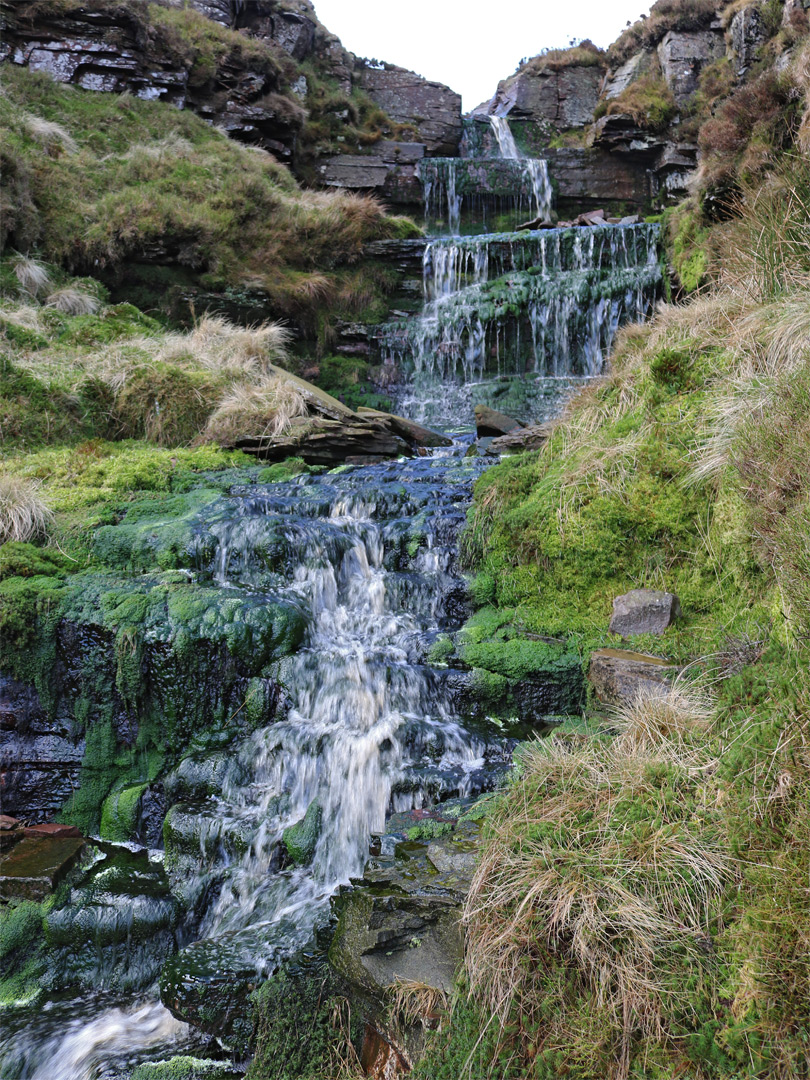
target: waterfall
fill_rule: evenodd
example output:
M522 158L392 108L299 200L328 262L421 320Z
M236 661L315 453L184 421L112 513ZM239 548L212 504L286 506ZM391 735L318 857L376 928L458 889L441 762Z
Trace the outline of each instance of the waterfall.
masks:
M312 938L314 929L328 920L334 890L363 873L371 835L384 833L388 814L491 789L509 766L513 744L493 730L487 735L466 729L458 717L452 682L423 659L437 632L456 627L464 616L452 599L464 590L454 557L474 481L485 465L463 459L463 444L421 459L355 468L338 476L305 476L285 483L234 490L202 532L195 572L235 597L245 590L294 602L306 615L309 628L302 646L282 663L287 710L230 750L222 791L180 808L191 839L178 855L172 847L173 814L167 820L166 871L178 896L209 896L196 941L170 961L181 970L264 974ZM47 1028L25 1029L0 1038L0 1076L95 1080L137 1049L148 1056L151 1046L176 1053L191 1036L155 999L125 1009L97 1007ZM310 819L314 824L310 858L304 865L284 864L285 833Z
M502 159L521 161L532 188L537 218L549 220L551 216L552 191L547 164L545 160L526 158L520 153L506 117L490 116L490 122Z
M656 224L588 229L561 229L433 240L427 244L423 258L424 311L417 317L396 320L382 326L376 335L383 361L404 376L395 391L397 410L425 423L452 431L470 423L474 403L504 404L505 395L525 418L541 419L558 409L558 396L577 380L600 374L619 325L648 317L657 298L661 281Z

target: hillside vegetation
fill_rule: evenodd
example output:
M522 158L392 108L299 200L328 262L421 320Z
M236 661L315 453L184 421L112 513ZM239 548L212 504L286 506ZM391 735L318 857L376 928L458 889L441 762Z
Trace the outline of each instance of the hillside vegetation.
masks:
M6 66L0 98L1 243L25 254L36 254L74 273L92 273L127 292L127 299L188 319L188 300L201 293L201 302L261 307L293 321L322 344L328 342L330 322L340 315L372 314L383 302L386 280L360 266L363 244L374 239L417 233L409 219L390 217L374 199L344 192L302 191L287 169L266 152L240 145L187 111L125 95L98 94L55 83L45 76Z
M810 1073L810 966L808 648L810 625L810 426L810 279L806 238L810 222L810 173L803 158L785 147L803 148L807 106L794 93L786 109L776 109L755 171L742 162L759 136L740 119L749 150L726 162L739 196L712 222L713 158L707 153L693 199L671 217L697 224L711 284L684 305L663 305L648 325L627 327L619 336L608 376L575 399L541 451L506 460L479 479L466 540L475 596L498 640L518 643L523 634L569 639L580 651L585 668L593 648L618 644L607 630L612 598L634 587L664 588L679 593L685 614L662 638L636 637L618 646L667 656L685 666L671 695L606 712L592 701L589 726L562 731L527 748L485 827L485 850L466 908L467 966L450 1016L418 1071L424 1078L499 1077L799 1078ZM715 126L749 101L765 72L716 110ZM798 53L784 78L798 87L808 54Z

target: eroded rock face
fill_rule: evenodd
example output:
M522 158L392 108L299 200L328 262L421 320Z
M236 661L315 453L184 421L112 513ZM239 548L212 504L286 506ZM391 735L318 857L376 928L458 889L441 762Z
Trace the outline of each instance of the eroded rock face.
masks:
M36 822L49 820L58 812L78 785L81 763L84 752L84 739L73 739L69 719L48 720L35 689L0 675L0 800L4 813Z
M599 97L604 74L601 67L594 65L575 65L555 71L547 69L535 72L528 69L518 72L513 78L500 83L495 95L486 110L489 115L508 115L516 119L523 118L546 124L557 130L579 129L591 122Z
M682 103L696 91L700 74L704 67L725 54L725 43L722 30L719 28L688 32L672 31L668 32L658 46L658 56L665 79L677 102Z
M459 95L443 84L428 81L408 70L392 65L380 67L360 66L357 72L357 80L361 88L394 120L403 124L413 124L418 132L418 142L423 143L429 156L453 156L457 153L462 134L461 99Z
M100 92L129 93L146 100L160 100L182 108L189 108L242 141L264 146L283 157L290 155L305 113L283 94L277 65L269 51L265 61L243 50L238 41L217 61L213 72L197 67L193 51L185 52L174 37L147 19L138 9L117 5L78 8L63 16L55 6L53 14L37 9L35 19L27 18L28 3L15 4L8 15L0 58L47 74L57 81ZM197 6L201 13L221 23L234 24L223 1L209 0ZM289 48L280 40L270 39L286 51L302 48L288 37L289 19L278 17Z
M744 75L756 58L757 51L764 43L767 37L761 10L761 3L753 2L735 14L729 28L730 40L738 76Z

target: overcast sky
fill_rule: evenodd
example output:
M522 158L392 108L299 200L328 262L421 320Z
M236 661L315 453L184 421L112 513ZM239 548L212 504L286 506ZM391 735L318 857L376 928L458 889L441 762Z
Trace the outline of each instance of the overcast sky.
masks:
M329 30L339 36L346 47L358 56L391 62L413 70L431 80L444 82L461 94L465 113L493 95L499 80L511 74L523 57L531 57L545 48L565 47L571 39L591 38L598 46L608 46L629 21L650 10L646 0L500 0L398 0L313 0L319 19Z

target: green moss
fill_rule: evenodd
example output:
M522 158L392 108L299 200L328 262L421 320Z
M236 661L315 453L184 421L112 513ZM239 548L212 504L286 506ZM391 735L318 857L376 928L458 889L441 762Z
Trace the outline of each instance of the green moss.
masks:
M135 834L141 797L147 785L139 784L111 794L105 799L101 809L100 835L104 839L116 842L122 842L132 840Z
M303 819L299 822L289 827L284 831L283 840L290 861L299 865L307 865L312 861L320 834L322 826L323 810L320 803L316 798L309 806Z
M260 987L253 996L254 1014L254 1055L247 1073L248 1080L265 1080L268 1076L278 1080L306 1080L334 1075L333 1064L337 1053L353 1059L363 1037L359 1011L352 1009L340 995L337 982L322 960L300 963L292 962Z
M144 1063L136 1067L129 1080L203 1080L203 1078L220 1078L228 1080L236 1075L232 1070L228 1062L184 1056L177 1056L165 1061Z
M33 1003L41 993L39 979L43 971L43 962L41 953L44 910L43 905L25 900L7 902L0 906L0 968L2 972L0 979L0 1008Z
M684 290L688 293L694 292L706 283L706 276L709 263L708 244L711 236L709 226L703 222L700 210L694 200L687 200L676 207L665 212L664 219L668 257Z
M300 458L292 457L261 470L257 476L258 482L263 484L287 481L295 476L315 471Z
M440 822L429 819L418 825L410 828L406 832L407 839L411 842L438 839L450 835L454 829L453 823L447 822Z

